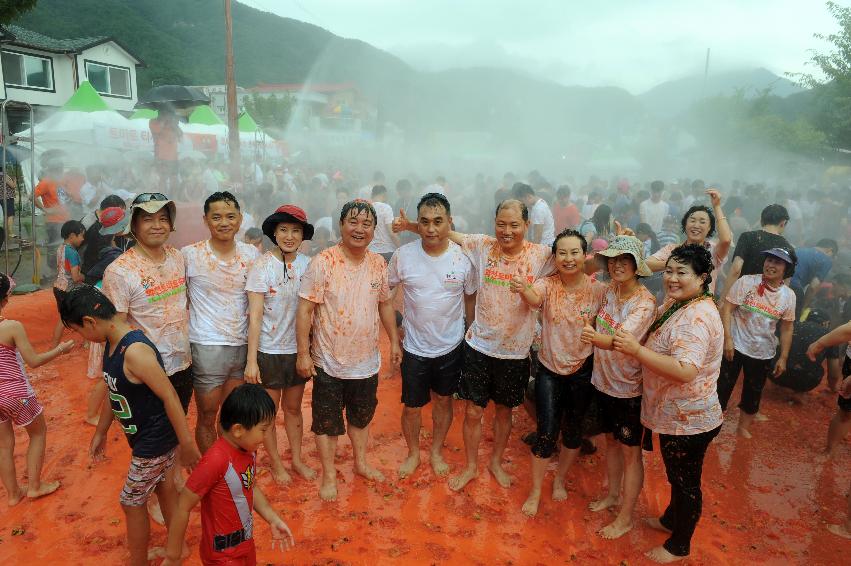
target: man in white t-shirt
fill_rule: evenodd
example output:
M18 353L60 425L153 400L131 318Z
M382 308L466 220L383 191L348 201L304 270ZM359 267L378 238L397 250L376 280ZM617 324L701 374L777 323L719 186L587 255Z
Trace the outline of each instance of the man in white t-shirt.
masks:
M537 197L534 190L530 185L520 182L516 182L512 189L512 196L525 203L529 211L530 219L530 226L528 240L534 243L540 243L551 247L555 237L555 229L554 218L549 206L542 198Z
M392 225L394 218L394 213L390 205L386 203L387 197L387 188L383 185L375 185L372 190L372 204L377 216L374 235L374 238L368 247L369 251L380 254L388 263L394 252L399 246L399 236L392 231Z
M210 232L210 238L181 249L186 265L187 290L189 299L189 337L193 366L193 380L198 416L195 435L199 448L204 452L217 440L216 419L221 402L237 386L243 382L247 353L248 301L245 289L248 272L260 253L256 247L236 239L242 219L238 200L230 193L225 191L211 194L204 203L204 220Z
M650 225L654 232L659 232L662 228L665 217L669 215L670 209L668 203L662 200L662 195L664 191L664 183L658 180L651 183L651 198L642 202L639 208L641 221Z
M384 185L385 181L385 175L380 171L376 171L373 176L372 184L365 185L358 190L357 197L368 201L371 197L373 187L377 185Z
M450 471L441 454L444 440L452 421L452 396L457 390L463 363L464 320L471 321L475 302L476 279L472 263L460 246L449 239L452 222L449 201L440 193L426 193L417 205L419 240L400 246L389 263L389 283L391 288L402 285L405 317L404 322L403 356L401 365L403 413L401 419L402 430L410 452L398 471L401 479L411 475L420 464L419 443L422 407L434 399L431 462L434 472L441 477Z

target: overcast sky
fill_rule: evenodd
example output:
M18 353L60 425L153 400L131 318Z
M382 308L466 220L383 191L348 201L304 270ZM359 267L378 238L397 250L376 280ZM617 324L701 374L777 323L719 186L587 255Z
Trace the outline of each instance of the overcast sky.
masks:
M619 86L638 94L663 81L703 71L707 46L711 49L710 71L762 66L777 74L807 70L802 64L809 59L808 48L825 49L825 44L813 38L813 32L832 33L837 27L821 0L563 0L240 0L247 5L284 16L319 25L340 36L359 39L397 55L419 69L431 70L478 65L516 67L567 84Z

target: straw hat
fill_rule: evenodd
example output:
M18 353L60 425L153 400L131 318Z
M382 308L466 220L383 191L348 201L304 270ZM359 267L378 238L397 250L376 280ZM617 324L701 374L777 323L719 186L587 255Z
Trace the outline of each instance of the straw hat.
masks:
M607 249L597 252L597 254L606 257L614 257L625 254L629 254L633 256L637 267L637 275L644 277L652 276L652 272L645 262L644 253L644 245L637 237L633 236L619 235L609 245Z

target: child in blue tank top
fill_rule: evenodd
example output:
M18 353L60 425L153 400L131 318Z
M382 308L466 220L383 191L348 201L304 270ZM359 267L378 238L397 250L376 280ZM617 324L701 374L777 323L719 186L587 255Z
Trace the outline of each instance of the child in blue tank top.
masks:
M90 447L90 455L94 463L103 459L107 433L114 417L122 427L132 451L132 456L126 481L119 499L126 518L128 544L131 564L148 564L149 518L146 503L153 492L157 494L167 527L171 521L178 495L174 482L174 460L179 447L181 464L191 468L200 458L200 453L188 426L180 401L164 370L162 359L153 343L139 330L134 330L118 316L114 306L104 294L92 286L84 285L67 292L60 305L60 315L64 324L91 342L105 343L103 366L109 402L104 404Z

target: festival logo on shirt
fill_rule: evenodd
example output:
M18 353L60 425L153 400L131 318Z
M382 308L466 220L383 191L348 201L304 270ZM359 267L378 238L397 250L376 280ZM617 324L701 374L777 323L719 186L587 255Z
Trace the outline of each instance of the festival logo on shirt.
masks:
M502 272L495 268L488 267L484 273L484 283L506 287L510 287L510 282L513 276L512 274ZM534 276L532 275L519 276L526 280L528 284L532 284L534 281Z
M455 271L450 272L445 274L444 283L448 285L461 285L464 283L464 279L463 274Z
M746 296L741 305L741 307L747 310L766 317L773 320L779 320L782 316L783 313L771 307L764 302L759 300L758 294L752 290L747 292Z
M251 490L255 479L255 470L253 465L249 465L244 472L240 474L243 485L247 490Z
M596 320L599 325L606 331L610 334L614 334L617 329L619 325L609 313L604 309L606 308L601 308L597 315Z
M145 291L148 303L154 303L180 293L186 293L185 277L177 278L157 285L155 280L149 276L144 276L141 280L141 284Z

